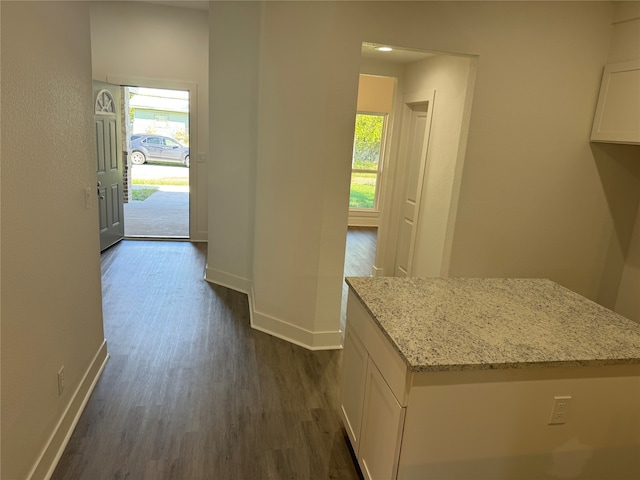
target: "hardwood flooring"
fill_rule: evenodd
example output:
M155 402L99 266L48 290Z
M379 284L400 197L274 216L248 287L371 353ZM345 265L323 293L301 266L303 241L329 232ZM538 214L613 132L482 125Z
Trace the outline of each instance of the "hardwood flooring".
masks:
M345 259L345 276L370 276L372 273L372 269L375 260L377 233L377 228L359 227L350 227L348 230Z
M182 242L124 241L102 254L104 329L111 356L51 480L92 480L123 479L138 480L313 479L360 479L338 412L341 351L312 352L249 328L247 296L203 281L207 245Z
M372 270L375 260L377 237L377 228L351 227L348 230L346 246L344 276L368 276L372 275ZM343 333L346 323L346 309L348 294L348 286L343 281L342 290L341 317L341 326Z

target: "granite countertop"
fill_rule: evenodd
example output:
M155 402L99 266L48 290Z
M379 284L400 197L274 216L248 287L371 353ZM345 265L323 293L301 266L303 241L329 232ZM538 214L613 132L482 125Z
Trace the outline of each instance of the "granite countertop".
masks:
M526 279L347 277L347 283L411 370L415 372L565 366L587 366L625 364L640 364L640 325L546 279Z

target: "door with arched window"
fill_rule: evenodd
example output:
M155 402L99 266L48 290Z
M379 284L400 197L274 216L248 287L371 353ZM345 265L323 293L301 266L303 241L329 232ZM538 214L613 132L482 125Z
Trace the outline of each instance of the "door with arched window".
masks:
M100 240L100 250L102 251L121 240L124 236L123 191L123 177L122 150L120 142L120 117L118 113L120 101L120 87L102 82L93 81L94 100L94 124L96 143L96 153L94 161L96 162L98 208Z

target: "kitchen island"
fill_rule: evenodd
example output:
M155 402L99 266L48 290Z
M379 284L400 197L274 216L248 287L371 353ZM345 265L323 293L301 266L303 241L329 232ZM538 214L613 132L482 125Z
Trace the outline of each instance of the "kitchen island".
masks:
M451 479L640 478L640 326L546 279L454 279L432 278L350 277L341 389L341 412L346 430L365 478L376 479Z

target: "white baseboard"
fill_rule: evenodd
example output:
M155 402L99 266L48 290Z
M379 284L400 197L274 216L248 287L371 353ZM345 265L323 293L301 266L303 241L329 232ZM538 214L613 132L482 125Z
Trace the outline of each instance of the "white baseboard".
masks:
M205 270L205 280L210 283L216 284L242 293L249 294L251 287L251 281L248 279L215 269L207 266Z
M105 339L94 356L81 381L72 396L65 410L35 464L28 475L26 480L46 480L50 479L65 449L83 411L109 358Z
M194 243L208 243L208 240L206 235L201 235L200 233L198 234L189 238L189 242Z
M211 283L219 285L248 295L250 320L250 325L254 329L282 339L310 350L330 350L342 348L342 333L339 329L335 331L329 331L313 332L257 310L255 304L255 297L252 284L250 280L231 274L207 267L205 271L205 280Z
M313 332L287 322L256 310L253 289L249 294L251 327L257 330L284 340L312 351L321 350L331 350L342 349L342 334L341 330L329 331Z
M371 216L350 216L348 219L348 227L379 227L379 219L376 215L375 217Z

